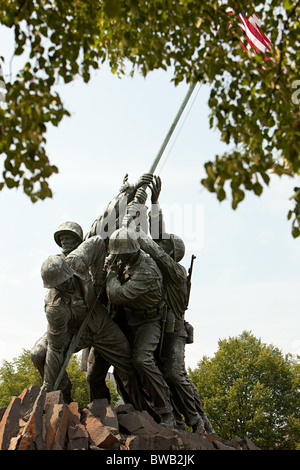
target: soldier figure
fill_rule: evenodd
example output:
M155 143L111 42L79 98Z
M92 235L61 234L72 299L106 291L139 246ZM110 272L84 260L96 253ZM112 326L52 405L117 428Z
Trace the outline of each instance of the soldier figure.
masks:
M123 383L125 390L134 405L134 392L131 386L133 371L131 359L131 349L125 336L108 314L105 306L96 301L95 290L89 274L89 267L102 258L105 247L104 241L98 236L94 236L84 242L75 250L65 258L58 255L50 256L42 265L41 272L44 285L48 290L45 299L45 310L48 322L47 334L44 338L44 342L39 342L39 348L44 347L44 368L40 371L43 377L43 386L48 391L52 391L62 366L66 352L73 336L90 310L92 311L90 318L76 346L75 352L87 347L93 347L106 360L108 365L113 365L117 371ZM64 393L64 397L68 397L69 389L69 380L66 373L58 387ZM38 355L41 357L41 350Z
M167 306L166 324L163 334L160 356L164 377L170 388L173 408L177 426L182 427L181 413L184 417L186 424L192 427L194 432L198 430L210 433L213 432L212 426L203 410L196 388L192 383L185 368L185 346L188 337L187 326L191 326L185 320L185 311L187 307L187 271L179 262L185 255L185 246L183 240L173 234L163 233L164 223L161 210L159 210L158 199L161 186L160 177L154 177L154 181L150 187L152 192L152 205L150 231L156 234L156 240L151 239L141 229L138 241L142 250L150 255L156 262L162 274ZM134 213L134 202L128 206L128 213ZM124 223L130 224L132 217L124 217Z
M169 388L164 379L162 374L157 365L154 356L155 351L159 343L161 334L161 321L165 304L163 297L162 280L162 275L153 259L141 250L139 244L132 233L125 228L121 228L112 234L109 243L109 251L111 255L117 255L117 265L110 272L107 277L107 293L109 301L114 305L122 305L124 309L131 336L132 358L133 365L140 378L144 390L152 402L153 410L160 420L160 424L164 426L173 426L173 416Z

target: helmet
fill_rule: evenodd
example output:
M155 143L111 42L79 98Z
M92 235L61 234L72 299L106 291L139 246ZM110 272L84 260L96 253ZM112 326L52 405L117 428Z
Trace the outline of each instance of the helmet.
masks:
M174 259L177 263L178 262L184 257L185 251L185 245L182 239L176 235L172 234L170 234L170 238L173 245L174 255Z
M45 288L52 288L57 286L64 282L72 277L74 273L72 269L68 265L64 259L64 258L59 255L55 255L47 258L43 263L41 269L41 275L43 280L43 284Z
M66 233L70 233L74 234L77 238L80 244L83 240L83 231L80 225L74 222L68 221L63 223L62 223L54 234L54 238L56 242L59 246L61 246L60 237L61 234Z
M173 256L172 256L175 261L178 262L184 257L185 251L185 245L182 239L176 235L174 234L163 233L162 236L161 240L170 240L173 252Z
M112 254L125 254L134 253L140 250L140 246L137 237L136 233L124 227L123 227L112 233L109 242L109 246L108 251Z

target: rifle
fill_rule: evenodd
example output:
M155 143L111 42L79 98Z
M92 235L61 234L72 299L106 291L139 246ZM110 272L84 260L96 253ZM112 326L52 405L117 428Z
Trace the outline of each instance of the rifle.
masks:
M186 309L188 309L189 300L190 296L191 286L191 280L193 268L193 264L196 257L195 255L192 255L191 260L190 268L188 269L187 284L187 296Z

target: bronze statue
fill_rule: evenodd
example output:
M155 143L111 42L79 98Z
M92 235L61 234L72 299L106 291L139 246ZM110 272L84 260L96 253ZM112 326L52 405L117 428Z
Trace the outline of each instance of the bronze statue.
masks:
M91 401L96 398L111 398L105 380L109 366L113 366L119 393L125 401L133 404L137 410L147 409L162 426L185 427L182 415L187 425L192 427L194 432L213 432L211 424L203 410L196 388L190 380L185 367L185 346L188 340L190 325L184 320L188 296L187 271L180 263L185 253L185 246L182 239L166 232L162 213L158 201L161 189L161 179L150 174L142 175L135 185L129 185L126 175L119 193L108 205L105 211L96 219L86 236L76 222L64 222L53 235L62 252L49 258L43 263L41 272L44 285L48 290L45 300L45 310L48 323L47 333L38 340L31 352L32 361L41 373L47 392L58 386L67 402L71 401L71 383L65 371L65 364L72 353L82 350L86 353L84 361L87 371L87 384ZM148 224L144 217L147 211L145 206L147 185L151 188L151 210L149 221L151 237L147 235Z

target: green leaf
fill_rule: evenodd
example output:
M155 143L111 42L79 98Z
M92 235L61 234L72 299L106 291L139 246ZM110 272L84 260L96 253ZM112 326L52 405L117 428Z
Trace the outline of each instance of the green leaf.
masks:
M263 188L261 184L257 182L253 185L253 187L254 193L258 196L260 196L262 194L263 190Z
M219 188L221 189L217 190L217 197L220 202L224 200L226 197L226 193L224 189L223 188Z
M292 236L295 238L299 237L300 233L300 229L299 228L294 226L292 229Z
M13 179L9 177L5 177L5 183L9 189L16 187L18 187L19 183Z
M284 0L283 5L285 9L285 10L289 11L288 10L292 9L295 5L295 3L293 1L289 0Z

